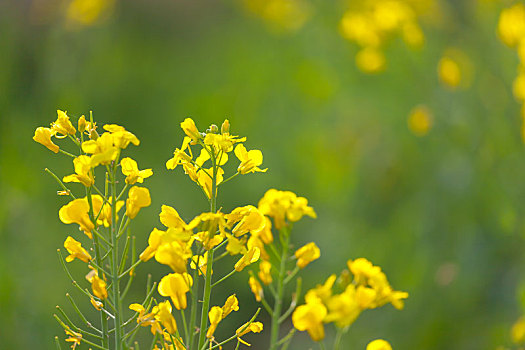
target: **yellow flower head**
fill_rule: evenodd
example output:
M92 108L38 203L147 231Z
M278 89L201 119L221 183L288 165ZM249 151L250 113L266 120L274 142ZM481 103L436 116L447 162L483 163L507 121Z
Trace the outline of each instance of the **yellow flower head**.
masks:
M138 182L143 184L143 180L153 175L152 169L139 170L138 167L137 162L130 158L126 157L121 160L122 173L126 176L125 182L129 185L132 185Z
M96 310L100 311L103 307L104 306L102 302L96 300L92 297L91 296L90 301L91 303Z
M286 219L292 222L296 222L306 215L316 219L316 215L312 207L307 206L308 202L306 198L296 196L293 192L287 191L279 191L275 189L269 189L258 203L258 209L265 215L272 217L274 220L275 227L279 230L285 226L286 226Z
M103 129L111 133L111 137L114 146L120 149L124 149L131 143L138 147L140 143L139 139L132 133L128 131L124 127L114 124L108 124L103 126Z
M139 256L140 260L145 261L143 262L150 260L155 254L163 241L162 239L163 235L167 232L154 228L150 235L148 239L148 246Z
M200 133L197 128L194 121L190 118L186 118L180 125L185 134L190 138L192 142L190 143L194 144L198 143L197 142L201 137Z
M212 196L212 188L213 184L212 180L213 168L207 169L199 169L195 174L197 182L201 187L204 191L209 200ZM223 180L224 171L221 167L217 167L216 178L216 184L219 185Z
M53 143L51 139L52 136L55 136L55 131L49 128L42 127L38 127L35 131L33 138L33 140L43 145L55 153L59 153L59 146Z
M457 62L451 58L445 56L439 61L438 66L438 74L441 82L446 86L452 89L458 87L461 82L462 78L462 73L459 66Z
M168 265L173 271L178 273L182 273L186 272L187 260L192 257L191 244L185 242L179 241L173 241L161 244L160 244L155 253L155 257L156 261L162 264Z
M267 285L271 284L273 279L272 278L271 271L272 265L269 261L263 260L262 260L259 265L259 269L258 276L262 283L266 285Z
M190 263L190 268L196 270L198 265L198 271L199 275L206 275L208 259L208 252L206 251L203 256L199 255L194 255ZM212 269L211 274L213 274L213 270Z
M104 203L104 199L99 195L92 195L92 199L93 211L97 220L97 225L103 225L108 228L111 224L112 218L112 198L110 197L108 202ZM124 205L124 201L121 200L116 202L116 212L118 213ZM115 218L118 220L118 214Z
M327 314L327 309L318 298L312 298L305 304L297 307L292 315L292 321L295 328L301 331L307 331L313 341L318 341L325 338L323 322Z
M519 44L525 37L525 5L519 2L514 5L510 7L503 10L500 15L498 25L498 33L502 41L509 47L513 47Z
M113 138L111 134L106 132L99 137L95 140L89 140L82 143L82 149L85 153L92 154L91 159L91 167L95 167L100 164L107 165L117 158L119 150L114 144Z
M511 337L513 342L517 344L521 344L525 342L525 318L521 316L512 327L511 330Z
M206 250L209 250L218 244L223 240L226 235L225 226L226 228L226 221L223 213L216 213L206 212L208 213L203 213L193 219L187 226L187 230L192 230L196 228L199 232L195 235L197 239L202 242ZM218 230L219 234L216 234Z
M143 208L149 206L151 203L151 199L150 194L148 189L143 187L133 186L129 191L128 195L128 199L126 201L126 214L130 219L134 219L142 207Z
M266 224L265 216L255 207L251 205L247 205L247 206L235 208L230 214L224 215L227 220L227 224L229 227L233 227L232 232L236 237L241 236L249 232L258 232L262 230ZM234 226L232 225L237 224Z
M238 168L238 172L241 174L244 174L256 172L266 172L268 169L261 169L257 166L259 166L263 163L263 156L261 150L253 150L247 151L243 144L238 144L235 149L235 154L241 162Z
M169 334L175 334L177 331L177 326L176 321L172 314L172 307L168 299L165 301L160 303L156 306L153 307L152 312L155 316L155 319L161 323Z
M174 273L166 275L162 278L159 284L158 289L159 294L166 297L170 297L176 309L180 310L182 309L186 309L187 305L186 294L190 289L193 283L193 279L189 274L185 273Z
M102 300L105 300L108 296L107 288L107 284L104 280L99 277L97 271L93 269L86 275L86 279L91 283L93 294L98 298Z
M319 298L322 302L326 304L332 295L332 288L337 278L336 274L332 274L332 275L328 277L324 284L320 285L320 284L306 293L305 298L307 300L314 298Z
M348 260L347 263L349 269L355 277L356 283L361 284L366 284L367 280L376 276L381 273L381 269L379 266L375 266L369 261L365 258L360 258L353 260Z
M335 322L336 326L340 328L346 327L352 324L360 314L362 310L357 300L355 286L352 284L347 287L343 293L334 295L328 300L327 305L329 312L324 322Z
M366 350L392 350L392 348L390 344L386 341L382 339L376 339L368 344L366 348Z
M297 266L302 269L314 260L318 259L320 256L320 250L314 242L311 242L300 248L295 252L295 256L298 260L297 261Z
M184 228L186 227L186 223L182 220L178 212L173 207L165 205L162 205L161 209L161 213L159 215L161 223L165 226L169 228Z
M250 276L249 281L248 280L250 288L255 297L257 302L259 302L261 301L264 294L263 295L263 290L261 285L254 276Z
M68 342L72 343L71 348L74 349L75 349L77 345L80 345L82 338L82 334L71 330L68 326L67 328L64 329L66 334L67 336L68 334L68 338L66 338L66 342Z
M213 338L213 335L219 323L223 318L223 312L222 308L217 306L213 306L210 310L208 314L209 322L210 320L210 325L206 334L207 339L208 338Z
M191 149L189 145L192 139L188 137L184 137L182 145L180 149L176 148L173 154L173 157L166 162L166 167L169 171L175 169L178 165L191 163L192 157ZM187 148L189 152L189 156L186 152Z
M241 271L247 266L259 260L260 254L260 250L258 247L254 247L247 251L249 252L244 254L242 258L238 260L234 267L236 271L240 272Z
M80 242L77 241L70 236L69 235L64 243L64 246L70 254L66 259L67 262L70 262L77 258L82 261L86 263L88 263L92 258L88 252L82 247Z
M226 252L227 250L230 255L245 254L247 252L246 243L246 237L243 237L239 239L230 234L226 233L226 236L228 240L228 243L226 247Z
M346 39L357 42L360 46L373 47L377 47L381 43L381 39L379 29L373 19L365 14L356 12L348 11L343 17L341 21L340 28L342 36Z
M421 105L415 107L410 113L408 119L408 128L414 135L419 136L423 136L427 134L433 125L433 119L432 115L429 110L426 106Z
M154 313L146 313L146 309L140 304L134 303L129 306L129 309L139 313L137 320L137 324L139 324L143 327L151 326L151 334L160 333L163 331L159 325Z
M56 121L55 122L51 124L51 128L56 134L60 134L62 138L63 137L66 137L68 134L73 135L76 133L76 130L69 119L65 111L57 110L58 117Z
M357 67L362 71L369 74L378 73L384 70L386 66L386 59L382 51L374 47L365 47L359 51L356 55L355 59Z
M232 311L238 311L239 309L238 300L235 295L234 293L233 295L229 296L226 301L223 307L222 308L222 317L224 318L229 315Z
M257 333L261 332L263 329L263 324L260 322L252 322L248 324L245 324L237 329L236 332L237 337L238 341L248 346L252 346L251 345L240 338L242 336L250 332Z
M89 187L93 185L95 181L91 169L91 158L86 155L80 155L73 160L74 168L76 174L68 175L63 178L63 182L73 182L82 183L84 186Z
M76 199L61 207L59 211L59 218L63 223L68 224L75 223L79 225L81 230L90 238L92 238L91 232L95 227L92 221L90 220L88 212L89 212L89 204L86 198Z

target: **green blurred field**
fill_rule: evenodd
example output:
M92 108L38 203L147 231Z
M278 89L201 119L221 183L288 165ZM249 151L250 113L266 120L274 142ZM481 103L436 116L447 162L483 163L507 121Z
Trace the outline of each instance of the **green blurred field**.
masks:
M305 219L293 229L297 247L314 239L323 255L305 271L305 287L309 288L343 269L348 258L366 257L383 268L395 288L411 293L402 312L389 306L362 314L344 339L345 349L363 349L371 339L387 338L395 349L491 349L510 344L509 328L521 313L520 295L525 289L524 232L525 168L519 105L511 94L518 63L516 53L501 43L496 33L498 14L511 1L439 1L440 12L423 14L420 20L427 43L419 50L409 49L400 38L393 37L385 47L386 71L373 75L363 73L353 64L357 46L341 37L337 27L348 5L343 1L307 0L309 16L298 29L284 29L247 10L241 1L162 0L158 1L117 1L104 18L89 26L72 25L66 18L67 1L0 1L0 349L54 349L53 336L64 334L52 317L57 304L68 306L65 293L73 290L57 260L56 250L75 227L61 224L56 213L67 199L56 196L56 182L42 170L47 166L58 174L70 174L72 167L68 159L53 154L31 140L35 128L54 121L57 107L77 117L92 110L98 122L124 125L141 139L141 146L128 152L145 168L153 168L154 176L147 181L154 203L142 211L132 226L142 249L151 230L159 225L160 204L174 205L186 220L206 209L207 204L198 189L179 171L167 171L164 165L184 137L178 123L190 115L201 128L230 119L233 133L248 136L247 147L262 149L268 173L239 177L225 186L218 200L226 212L239 205L255 204L269 188L288 189L308 198L318 215L317 220ZM451 91L440 85L436 71L441 54L450 47L458 48L471 60L472 78L468 88ZM433 126L425 136L415 136L406 125L411 108L424 103L433 112ZM231 321L241 324L256 307L245 276L233 280L244 313ZM139 277L132 295L142 297L145 274L151 271L157 280L168 270L152 261L137 268ZM291 349L316 348L303 333L292 344ZM266 334L248 337L255 349L264 348Z

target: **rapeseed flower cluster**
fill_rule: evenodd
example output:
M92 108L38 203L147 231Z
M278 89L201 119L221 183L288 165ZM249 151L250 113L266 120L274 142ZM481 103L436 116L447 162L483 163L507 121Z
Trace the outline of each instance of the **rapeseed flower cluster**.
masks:
M418 21L418 14L417 10L410 1L402 0L378 0L376 1L363 1L359 7L348 10L343 16L340 23L340 32L344 38L357 44L360 48L355 58L357 67L365 73L377 73L384 70L387 62L383 51L387 41L395 36L400 36L409 47L420 48L425 43L425 37Z
M348 270L344 270L338 278L334 274L329 277L324 284L318 285L306 293L305 298L306 303L296 308L292 316L294 327L301 331L307 331L313 341L321 341L325 338L324 324L332 323L338 328L338 332L344 334L364 310L378 308L390 302L397 309L402 309L404 305L404 299L408 298L408 293L394 290L390 285L385 275L379 266L375 266L365 258L347 261ZM383 349L371 343L369 347L373 349Z
M225 212L217 203L219 190L223 184L240 175L265 172L262 151L246 148L246 138L230 134L230 123L225 119L220 128L213 124L203 133L191 118L186 118L180 125L185 135L180 146L166 162L167 169L181 168L202 191L209 203L209 209L188 220L184 219L174 207L162 204L159 217L162 228L153 228L149 235L146 248L138 255L129 224L151 201L149 190L139 185L154 174L151 169L141 169L134 159L120 156L129 145L140 145L138 138L123 127L114 124L104 125L102 134L92 118L79 117L76 129L66 112L58 111L58 119L48 127L36 128L34 139L52 151L72 158L74 173L60 178L48 169L61 187L59 194L70 196L71 200L59 209L59 218L64 224L74 224L83 235L67 237L63 245L69 254L65 259L59 250L60 261L73 283L100 314L99 326L86 318L74 300L68 295L73 307L84 322L84 329L75 325L61 308L55 317L64 330L73 350L81 343L100 349L127 349L140 347L134 339L139 329L148 328L153 338L151 349L195 350L222 348L224 344L234 341L239 345L251 346L246 339L248 333L261 333L265 326L256 320L261 307L231 335L223 339L217 334L230 313L241 310L235 292L219 305L211 305L213 291L234 274L243 273L247 276L247 285L270 318L270 349L287 348L297 330L307 330L314 341L323 341L325 323L333 323L340 329L347 329L363 310L375 308L390 303L401 309L407 293L392 290L381 269L362 258L348 262L349 271L341 275L338 295L334 286L337 277L331 276L326 283L311 290L305 296L306 304L296 307L301 297L302 279L297 275L311 263L321 257L320 249L313 241L295 249L291 239L294 224L305 217L317 218L307 199L289 191L269 189L256 205L244 205ZM171 270L158 281L148 279L144 301L125 304L125 298L135 275L135 267L152 259ZM92 290L81 287L66 265L75 260L85 263L88 271L85 277ZM217 276L212 266L219 261L232 270L223 276ZM291 318L295 327L286 335L280 334L280 325ZM391 349L386 341L374 340L366 349ZM76 183L84 188L83 195L77 195L65 184ZM68 138L77 154L54 142ZM225 165L233 160L237 163L233 173L226 175ZM291 303L285 307L284 302L293 290ZM354 277L352 282L348 278L351 272ZM97 168L105 170L104 177ZM124 246L118 244L125 239Z
M515 97L522 105L521 115L522 121L521 135L524 142L525 142L525 60L525 4L518 2L513 5L502 10L499 18L497 30L499 36L503 43L516 51L519 59L518 72L513 84L513 93Z

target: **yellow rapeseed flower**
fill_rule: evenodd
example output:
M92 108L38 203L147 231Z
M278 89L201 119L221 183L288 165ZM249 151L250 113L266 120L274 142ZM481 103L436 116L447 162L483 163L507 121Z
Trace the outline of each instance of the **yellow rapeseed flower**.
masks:
M167 275L162 278L159 284L158 289L159 294L166 297L170 297L176 309L180 310L182 309L186 309L187 305L186 293L189 292L190 288L193 283L193 279L189 274L185 273L172 273Z
M259 260L260 254L260 249L257 247L253 247L244 254L242 258L238 260L234 267L236 271L240 272L241 271L247 266Z
M261 150L253 150L247 151L243 144L238 144L235 148L234 152L236 156L241 162L238 168L238 172L241 174L244 174L256 172L265 172L268 170L259 168L263 161L263 156Z
M201 186L209 200L212 196L212 189L213 183L211 177L213 173L213 167L208 169L199 169L196 173L197 179L197 183ZM221 167L217 167L216 180L216 185L220 184L223 180L224 171Z
M104 306L102 302L95 300L92 296L90 299L90 302L96 310L100 311L103 307Z
M53 143L51 139L52 136L55 136L56 133L52 129L44 127L38 127L35 131L33 138L33 140L43 145L47 148L55 153L59 153L59 146Z
M356 55L355 59L357 67L362 71L366 73L376 73L380 72L384 70L386 66L386 59L383 52L377 48L369 46L360 50Z
M92 199L93 211L97 220L97 225L103 225L108 228L111 224L112 218L112 198L110 197L108 202L104 202L103 196L98 195L92 195ZM124 201L118 200L116 206L116 210L117 214L116 219L119 219L118 213L124 205Z
M125 181L127 185L132 185L138 182L143 184L143 180L153 175L152 169L138 170L138 166L136 161L128 157L122 159L120 163L122 168L122 172L126 177Z
M75 347L78 345L80 345L82 338L82 334L71 330L68 326L67 328L64 329L66 334L67 336L68 334L68 338L66 338L66 342L68 342L72 343L71 347L73 350L77 348Z
M70 262L77 258L82 261L86 263L88 263L92 258L88 252L82 247L80 242L77 241L70 236L68 236L65 241L64 243L64 247L66 248L70 255L65 258L66 262Z
M221 307L217 306L213 306L210 310L208 314L208 318L210 322L210 325L206 334L207 339L208 338L213 338L213 335L218 325L223 318L223 311Z
M178 273L182 273L186 272L187 260L192 257L191 246L185 242L179 241L173 241L161 244L160 244L155 253L155 257L156 261L162 264L168 265L173 271Z
M172 307L168 299L165 301L160 303L156 306L153 307L152 312L155 316L155 319L162 324L169 334L176 334L177 330L177 326L176 321L172 314Z
M89 217L89 204L86 198L79 199L75 199L60 208L59 213L59 218L63 223L68 224L75 223L79 225L81 230L90 238L92 238L91 232L95 227L93 223Z
M392 350L392 348L390 344L386 341L382 339L376 339L368 344L366 348L366 350Z
M303 305L297 307L292 315L292 321L295 328L301 331L307 331L312 340L317 341L323 340L325 335L324 330L323 321L327 314L327 309L318 298L311 298Z
M150 194L148 189L143 187L133 186L128 193L128 198L126 201L126 214L130 219L134 219L142 207L143 208L149 206L151 203L151 199Z
M107 287L107 283L103 279L98 276L98 272L93 269L86 275L86 279L91 283L93 294L98 298L102 300L104 300L108 297L108 293L106 287Z
M258 276L262 283L266 285L268 285L272 283L272 278L271 271L272 265L269 261L263 260L262 260L259 265L259 269Z
M187 225L186 224L181 218L179 214L176 209L170 206L165 205L161 205L161 212L159 215L160 220L163 225L169 228L183 228Z
M182 129L189 138L190 136L191 142L192 140L191 144L196 144L197 142L201 137L200 133L197 128L194 121L190 118L186 118L180 125Z
M174 169L178 166L176 165L191 163L192 157L191 149L189 145L192 139L189 137L184 137L182 145L180 149L176 148L173 154L173 157L166 162L166 167L169 171ZM186 148L189 152L189 156L186 152Z
M255 207L251 205L247 205L247 206L235 208L230 214L226 214L225 217L227 221L227 225L232 228L232 233L237 237L241 236L249 232L258 232L262 230L266 224L265 216Z
M279 191L275 189L269 189L258 203L258 209L265 215L272 217L274 220L275 228L279 230L286 226L286 219L292 222L295 222L299 220L305 215L315 218L317 217L312 207L309 208L307 199L303 197L299 197L292 192L288 191Z
M137 324L139 324L143 327L151 326L151 334L161 333L162 331L161 327L159 326L158 321L155 317L155 315L153 312L147 313L145 308L140 304L134 303L129 306L129 309L139 313L137 320Z
M352 324L362 311L356 297L356 292L355 285L349 284L343 293L331 296L327 303L327 306L329 311L324 322L335 322L336 326L340 328L346 327Z
M102 15L110 10L115 0L71 0L66 12L67 19L71 22L82 25L91 25L97 21Z
M314 288L308 291L305 296L305 300L309 300L313 298L319 298L323 303L327 303L332 295L332 288L337 278L336 274L332 274L332 275L328 277L324 284L319 284Z
M111 134L106 132L99 137L95 140L89 140L82 143L82 149L85 153L92 154L91 161L91 166L94 167L98 166L99 164L106 165L110 164L117 157L119 150L114 144L113 138Z
M311 262L319 258L320 256L320 250L314 242L311 242L300 248L295 252L295 256L298 260L297 261L297 266L301 269L305 267Z
M261 301L264 294L263 295L263 290L261 285L254 276L250 276L248 282L251 290L255 297L257 302L259 302Z
M93 174L91 170L91 158L86 155L80 155L73 160L75 172L77 174L68 175L63 178L63 182L73 182L82 183L84 186L89 187L93 185L95 180L94 179Z
M222 317L224 318L229 315L232 311L237 311L239 310L238 299L237 299L235 294L229 296L226 301L223 307L222 308Z
M517 344L520 344L525 343L525 318L521 316L514 324L511 329L511 337L513 342Z
M521 41L525 39L525 4L518 2L512 6L503 10L500 15L498 25L498 33L502 41L509 47L516 47Z
M260 322L252 322L247 325L248 324L245 324L237 329L236 332L237 337L238 341L248 346L252 346L251 345L239 337L251 332L256 333L262 332L263 328L263 324Z
M196 270L198 265L198 271L199 275L206 275L208 260L208 252L206 251L202 256L200 255L194 255L191 260L190 263L190 268ZM211 274L213 274L213 270L212 269Z
M409 130L416 136L423 136L427 134L433 125L433 118L431 113L426 106L420 105L412 109L408 117L407 121Z
M51 128L56 134L60 134L61 136L59 137L65 137L69 134L72 135L76 134L76 130L69 119L65 111L57 110L57 114L58 116L56 121L51 124Z
M111 133L111 137L113 141L114 146L120 149L125 149L131 143L138 147L140 143L139 139L132 133L128 131L124 127L114 124L107 124L103 126L104 130L105 130Z
M450 57L444 56L446 57L441 58L438 64L438 75L440 80L445 86L449 88L454 89L458 87L462 81L462 73L459 65L457 61Z

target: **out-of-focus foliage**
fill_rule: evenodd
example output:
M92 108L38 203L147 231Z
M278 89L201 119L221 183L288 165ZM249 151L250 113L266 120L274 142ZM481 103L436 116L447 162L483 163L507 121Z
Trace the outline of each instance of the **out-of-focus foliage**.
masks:
M7 349L53 349L53 336L61 332L51 316L56 304L67 304L63 289L75 293L63 273L54 253L67 233L57 218L57 210L66 200L50 190L56 183L43 171L44 165L59 173L72 173L60 161L42 157L42 146L30 140L36 127L51 119L59 106L75 117L91 108L99 121L123 124L141 139L142 147L135 156L141 167L155 170L149 181L153 205L144 209L132 230L143 247L152 228L157 225L161 203L177 205L182 218L187 220L207 206L198 192L182 175L167 171L164 164L182 136L178 123L189 115L203 126L228 117L236 134L251 135L246 144L264 149L266 174L236 180L235 189L218 199L227 213L236 206L256 202L269 187L291 190L307 197L320 218L295 228L298 247L315 239L321 250L321 258L309 266L313 279L304 281L306 290L327 277L325 271L336 271L350 258L365 256L384 269L393 285L411 294L401 314L392 308L362 316L349 330L344 346L363 350L370 341L382 337L396 349L490 349L511 343L511 326L522 313L525 280L523 203L525 196L521 109L522 52L523 18L519 1L472 0L389 1L410 9L411 16L395 20L395 30L379 29L380 45L364 45L341 30L350 10L367 17L382 1L326 1L322 0L222 1L169 0L151 1L26 0L0 2L0 327L0 344ZM306 334L296 338L291 349L304 349L311 343ZM249 339L255 348L265 347L266 331ZM243 306L255 301L248 289L238 297ZM152 273L157 280L168 271L160 267ZM403 28L408 25L417 26L422 36ZM232 324L242 323L239 315L232 315ZM145 276L140 265L136 275ZM231 282L248 284L243 278Z

